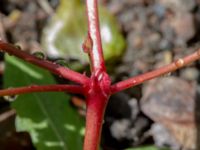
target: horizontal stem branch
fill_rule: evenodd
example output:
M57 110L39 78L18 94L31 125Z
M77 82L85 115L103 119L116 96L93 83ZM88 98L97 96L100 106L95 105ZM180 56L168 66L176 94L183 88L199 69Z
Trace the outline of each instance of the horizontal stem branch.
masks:
M121 81L111 86L111 90L112 94L123 90L139 84L143 83L143 82L159 76L172 72L189 64L199 59L200 59L200 48L199 50L183 58L178 59L172 63L170 64L157 69L140 75L133 77L123 81Z
M36 92L69 92L78 94L82 94L83 92L82 87L77 85L61 85L55 84L57 85L32 85L23 87L13 88L6 89L2 90L0 90L0 96L16 95L23 94L31 93Z
M0 50L3 51L7 52L8 54L13 55L26 61L33 64L48 70L53 73L58 75L66 79L68 79L77 83L82 84L86 84L89 80L89 78L84 75L83 75L68 68L64 67L61 66L52 62L46 60L40 59L21 50L10 44L6 43L2 41L0 41Z

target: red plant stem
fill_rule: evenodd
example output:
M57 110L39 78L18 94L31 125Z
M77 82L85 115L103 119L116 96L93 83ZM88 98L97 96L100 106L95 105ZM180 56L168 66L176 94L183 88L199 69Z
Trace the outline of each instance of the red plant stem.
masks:
M103 119L104 118L104 114L108 99L108 97L104 97L100 92L96 92L87 97L87 105L86 122L86 131L84 141L84 146L83 150L98 150L101 134Z
M100 70L105 71L105 66L104 62L102 46L101 39L99 24L98 9L97 4L97 0L86 0L87 11L88 21L88 30L89 36L92 40L92 48L89 52L91 63L91 67L94 74Z
M66 79L68 79L77 83L82 84L86 84L89 80L89 78L84 75L83 75L79 73L69 69L70 68L63 67L57 64L53 63L49 61L40 59L25 52L20 50L14 46L10 44L6 43L2 41L0 41L0 50L4 51L11 55L13 55L22 59L28 62L46 69L53 73L58 75Z
M109 76L107 75L104 61L103 54L101 39L99 24L98 11L97 4L97 0L86 0L87 11L88 21L88 35L86 40L83 46L83 48L85 47L84 51L89 53L90 60L91 64L91 69L92 73L89 84L85 85L84 87L86 91L84 93L86 97L87 103L86 124L86 130L84 142L84 150L97 150L99 146L99 144L101 133L102 125L104 114L108 99L110 95L110 84L111 82Z
M142 83L145 81L152 79L165 74L172 72L189 64L199 59L200 59L200 48L199 50L183 58L178 59L172 63L170 64L157 69L150 72L145 73L128 79L123 81L121 81L111 86L111 93L113 94L115 93L131 87Z
M107 104L110 94L110 87L111 81L108 75L104 72L98 77L97 77L93 74L88 85L84 86L84 92L86 99L87 112L86 115L86 130L84 142L84 150L96 150L98 149L101 133L102 124L104 115L105 107L106 109Z
M72 93L81 94L83 93L82 87L77 85L30 85L30 86L14 88L4 89L6 90L0 90L0 96L16 95L20 94L24 94L36 92L68 92Z

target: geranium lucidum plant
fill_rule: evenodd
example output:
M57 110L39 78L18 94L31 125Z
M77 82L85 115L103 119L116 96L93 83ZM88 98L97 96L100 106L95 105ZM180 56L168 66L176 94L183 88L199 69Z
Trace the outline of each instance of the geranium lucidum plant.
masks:
M70 69L59 65L49 61L40 59L36 57L26 53L20 50L14 46L10 44L0 41L0 49L10 54L20 58L28 62L48 70L53 73L71 81L77 83L73 85L58 85L32 85L24 87L15 88L0 90L0 96L22 94L34 92L47 92L55 91L76 93L81 94L85 96L87 108L86 119L86 129L84 143L84 150L97 150L99 144L102 126L102 123L105 109L110 96L115 93L142 83L145 81L159 76L173 71L186 65L200 58L200 50L194 53L183 58L178 59L172 63L163 67L157 69L153 71L124 80L114 84L112 84L109 76L106 71L105 62L104 62L99 24L97 2L97 0L86 0L87 11L88 21L88 33L86 38L83 44L83 51L89 55L90 60L91 76L87 77L85 74L81 74Z

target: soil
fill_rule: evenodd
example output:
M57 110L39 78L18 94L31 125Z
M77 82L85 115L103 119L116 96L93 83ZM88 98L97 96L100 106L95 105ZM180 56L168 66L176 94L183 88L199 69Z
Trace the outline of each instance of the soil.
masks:
M185 150L200 149L198 144L199 132L199 113L198 100L200 92L200 62L198 61L185 68L154 80L132 88L111 97L106 111L101 143L104 150L118 150L145 145L155 145L158 147L166 147L173 150ZM101 0L101 2L115 17L126 40L126 50L120 62L112 74L112 78L114 82L146 72L169 63L173 60L191 53L200 47L200 0L133 0ZM43 7L38 0L0 0L0 37L8 42L20 44L23 49L30 52L35 49L41 49L40 43L42 30L46 22L59 3L59 0L50 0L46 1L47 7ZM14 148L18 150L33 150L34 148L28 133L16 133L14 123L15 111L11 109L8 102L1 98L0 101L0 143L2 150L10 150ZM0 60L0 85L2 85L3 67L3 56L1 53Z

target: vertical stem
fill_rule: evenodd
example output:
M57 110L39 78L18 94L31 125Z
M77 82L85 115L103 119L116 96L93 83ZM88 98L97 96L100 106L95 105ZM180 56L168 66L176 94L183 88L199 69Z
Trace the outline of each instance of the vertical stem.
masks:
M87 7L88 25L88 31L93 43L92 49L89 54L90 54L91 60L92 61L91 63L92 71L95 71L92 73L94 73L100 70L105 71L105 67L103 55L102 45L100 31L99 24L98 9L97 4L97 0L86 0Z
M97 93L95 94L97 95L89 96L87 99L87 105L86 122L86 130L84 142L84 150L97 150L99 149L99 145L101 134L103 119L105 110L107 103L108 98L106 98Z
M99 145L103 119L105 110L110 93L110 84L111 82L109 77L106 72L104 59L103 56L102 44L101 39L99 23L98 11L97 4L97 0L86 0L87 12L88 22L89 54L90 57L92 74L91 79L90 86L86 93L87 103L86 124L86 130L84 142L84 150L97 150Z

